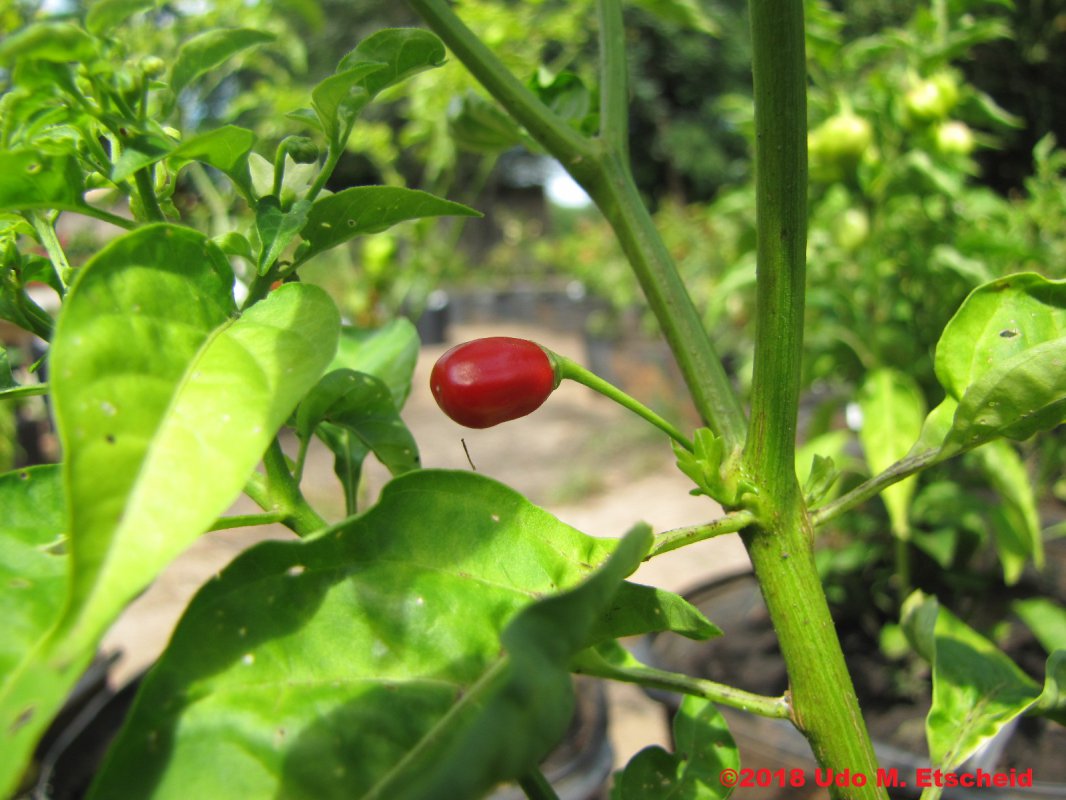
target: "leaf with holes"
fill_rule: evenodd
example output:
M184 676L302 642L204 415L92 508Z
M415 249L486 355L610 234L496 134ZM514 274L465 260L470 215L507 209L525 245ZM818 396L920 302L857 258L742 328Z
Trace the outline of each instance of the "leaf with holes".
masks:
M0 153L0 210L53 209L76 210L85 206L83 199L84 185L81 170L73 156L48 155L32 150L11 150Z
M334 355L340 318L329 296L314 286L289 283L237 317L232 294L233 276L225 256L200 233L173 225L151 225L114 240L82 268L64 303L51 348L51 379L57 424L66 460L63 473L69 515L70 587L66 612L38 653L35 668L24 670L0 705L2 775L16 770L62 697L114 618L168 563L203 533L237 496L271 440ZM22 725L27 700L35 713Z
M167 799L202 797L381 798L476 796L494 783L534 764L564 731L570 712L568 663L602 621L618 591L618 581L639 564L652 538L646 527L622 542L585 536L500 484L472 473L420 470L389 482L378 504L323 536L296 541L263 543L237 558L219 578L203 587L186 612L163 659L146 680L132 714L90 796ZM645 631L663 627L662 613L647 615ZM604 564L617 548L619 560Z
M958 407L943 447L946 454L967 450L1000 435L1020 440L1061 423L1066 414L1066 281L1052 281L1032 272L1003 277L975 289L948 323L936 348L935 367L938 380Z

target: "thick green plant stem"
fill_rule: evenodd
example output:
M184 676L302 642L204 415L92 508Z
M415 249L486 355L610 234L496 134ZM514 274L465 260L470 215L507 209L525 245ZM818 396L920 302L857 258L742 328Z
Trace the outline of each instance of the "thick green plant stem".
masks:
M708 523L669 530L655 535L651 549L644 559L646 561L657 556L698 542L743 530L755 521L755 515L747 510L739 510Z
M599 207L617 235L677 361L702 418L715 433L723 437L731 451L741 448L745 431L745 417L738 398L676 268L636 188L617 131L604 130L595 141L584 138L539 101L454 14L446 0L408 0L412 7L471 73L532 136L565 167ZM600 16L608 22L601 34L604 55L613 65L619 62L624 51L624 36L614 3L606 0ZM611 115L620 116L617 104L624 91L624 72L615 67L610 73L611 85L604 88L605 100L610 100Z
M758 252L756 332L752 411L743 464L747 479L757 487L757 523L741 532L763 592L788 670L794 722L806 736L821 767L864 774L869 779L864 787L831 788L832 797L854 799L888 797L873 779L877 764L814 563L813 533L795 473L794 460L804 312L806 227L806 75L802 0L750 0L756 123L756 175Z

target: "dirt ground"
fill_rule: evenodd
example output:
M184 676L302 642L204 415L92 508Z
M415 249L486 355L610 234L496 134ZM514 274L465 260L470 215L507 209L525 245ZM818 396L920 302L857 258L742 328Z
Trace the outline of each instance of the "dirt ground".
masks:
M480 432L456 426L439 412L428 390L429 370L436 359L449 345L423 347L412 394L403 416L417 439L426 468L471 469L463 442L476 469L515 488L563 521L593 536L619 536L637 522L647 522L657 531L708 521L721 512L710 500L689 495L690 482L673 467L671 449L664 437L619 407L580 386L564 384L542 408L529 417ZM123 652L114 677L118 683L139 672L161 652L181 612L197 588L246 547L264 538L292 536L279 527L207 534L171 566L149 590L131 606L106 638L104 648ZM665 555L645 564L632 579L680 592L708 578L746 568L748 561L737 536L728 536ZM619 766L642 747L669 741L660 708L632 686L612 685L609 689L612 743ZM582 347L578 337L526 326L503 324L452 326L449 344L484 335L511 335L535 339L556 351L581 359ZM343 516L343 501L332 471L332 457L319 449L308 462L303 485L309 500L331 520ZM387 477L381 468L368 469L368 489L374 495ZM255 511L248 503L240 503L233 511Z

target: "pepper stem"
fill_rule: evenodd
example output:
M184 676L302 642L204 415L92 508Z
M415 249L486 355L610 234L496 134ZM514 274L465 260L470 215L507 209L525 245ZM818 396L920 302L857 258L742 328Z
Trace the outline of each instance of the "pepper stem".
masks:
M692 452L694 448L692 441L683 435L680 430L643 404L620 389L572 360L543 348L547 354L555 371L557 383L565 379L572 380L597 392L640 416L664 432L687 451Z

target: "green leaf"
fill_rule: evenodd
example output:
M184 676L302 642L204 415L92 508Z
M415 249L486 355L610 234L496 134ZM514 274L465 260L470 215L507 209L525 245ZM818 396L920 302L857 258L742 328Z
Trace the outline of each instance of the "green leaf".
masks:
M1034 713L1047 717L1057 722L1061 725L1066 725L1066 649L1058 649L1051 653L1046 663L1044 688L1034 707Z
M495 103L472 91L453 98L448 108L448 122L450 133L458 146L472 152L498 154L515 146L525 140L523 132L510 116Z
M420 341L415 327L408 319L400 317L377 329L367 330L350 327L342 328L338 350L328 370L350 370L372 375L384 382L388 388L395 408L402 408L410 391L412 379L420 349ZM334 471L341 483L345 495L347 514L354 514L357 508L362 464L370 450L363 441L338 426L324 423L319 425L316 433L334 455Z
M83 199L84 187L82 173L75 158L71 156L48 155L32 150L11 150L0 152L0 210L20 210L41 208L76 210L84 205Z
M257 268L259 275L265 275L296 237L305 225L311 205L307 200L298 200L288 212L282 210L276 197L271 194L260 198L256 205L256 227L260 237L261 245Z
M400 417L388 387L379 379L374 376L350 370L336 370L325 375L300 404L296 418L296 432L306 442L321 422L329 422L359 439L363 446L371 451L394 476L420 468L420 461L417 446L413 437Z
M297 284L285 285L236 319L232 295L232 273L223 255L201 235L186 228L158 225L143 228L111 243L83 268L67 296L52 347L52 379L57 422L66 459L65 478L71 513L72 599L65 625L72 646L90 646L114 617L165 565L211 525L239 493L272 437L333 356L339 323L335 307L321 289Z
M56 464L19 470L0 475L0 560L0 615L4 620L4 635L0 639L0 688L4 685L60 616L66 596L68 558L62 546L65 529L64 502L60 468Z
M368 62L364 62L329 77L317 84L312 91L312 107L324 132L335 150L343 149L350 135L356 117L372 98L364 83L366 77L376 72L386 69L386 65Z
M70 62L91 62L97 54L97 45L95 40L82 29L70 23L58 22L39 22L28 26L0 41L0 63L5 64L35 60L63 63Z
M932 664L933 672L933 691L932 704L926 720L926 731L931 760L934 767L947 771L953 771L999 733L1004 727L1031 707L1041 695L1040 688L997 647L938 604L935 598L916 592L904 603L903 616L904 630L917 651Z
M859 403L863 416L862 428L859 434L868 466L873 476L881 473L907 455L913 444L920 436L926 411L925 401L920 389L910 375L887 367L868 372L860 390ZM904 541L910 539L909 509L917 484L917 478L913 476L884 489L882 498L888 511L893 534Z
M564 730L570 712L569 659L604 612L622 576L635 568L651 543L646 531L622 543L582 535L494 481L469 473L422 470L389 482L376 506L323 535L297 541L264 543L239 556L220 576L203 587L188 608L165 655L146 680L129 721L106 762L90 796L136 798L238 797L343 798L469 797L536 762ZM617 546L619 556L593 574Z
M20 388L14 378L10 366L9 356L5 347L0 346L0 393L13 389Z
M439 198L423 191L391 186L362 186L350 188L317 200L312 206L306 225L301 234L311 247L305 258L329 249L360 234L380 232L402 221L442 215L481 216L478 212L466 206Z
M635 755L620 774L616 776L612 800L668 800L684 798L694 800L723 800L732 794L733 785L722 785L719 775L726 769L739 770L740 764L739 752L724 719L713 703L700 697L685 696L673 721L674 754L658 746L645 748Z
M992 368L970 387L960 402L951 431L945 443L947 447L969 448L1000 435L1023 441L1038 432L1056 427L1066 419L1066 370L1061 368L1066 362L1066 336L1036 345Z
M445 62L446 52L443 44L435 34L419 28L392 28L379 31L360 42L355 49L341 60L337 72L347 71L364 62L371 62L385 66L384 70L376 70L363 81L363 86L371 97L423 71L440 66Z
M413 28L409 29L384 29L363 40L355 49L341 60L335 74L318 84L312 91L312 105L322 129L329 139L334 149L341 149L346 145L356 117L362 109L378 93L421 71L438 66L444 62L445 52L443 45L435 35L427 31Z
M199 161L217 169L227 175L240 187L250 193L250 181L248 165L248 157L256 141L255 133L247 129L231 125L225 126L190 138L177 147L171 155L171 162L176 170L190 161Z
M572 691L568 665L571 657L583 646L586 632L615 592L623 577L633 572L652 543L650 529L638 527L628 532L606 564L581 586L562 595L547 598L523 610L500 638L507 651L507 660L483 698L476 696L467 699L466 705L478 717L454 746L442 747L432 744L419 754L425 769L412 769L376 787L371 797L390 798L398 795L429 800L480 796L503 780L520 777L536 766L565 732L572 715ZM507 738L525 727L533 732L518 743L507 742ZM539 702L528 703L535 696Z
M1056 427L1066 415L1066 371L1061 368L1066 361L1066 281L1051 281L1034 273L1022 273L995 280L974 290L949 322L937 346L935 362L936 376L951 398L959 402L952 429L945 442L945 449L968 449L999 435L1023 439L1042 429Z
M179 50L171 75L171 88L175 96L202 74L217 68L239 52L254 46L273 41L275 37L271 33L245 28L210 30L193 37L183 44Z
M995 509L995 539L1006 583L1011 586L1019 580L1026 564L1031 560L1038 569L1043 568L1044 558L1040 520L1030 478L1024 463L1012 445L1003 440L995 440L973 451L973 457L986 477L999 494L1003 504Z
M1029 598L1029 599L1013 601L1011 608L1033 633L1042 646L1049 654L1066 644L1066 607L1050 598Z
M860 461L848 453L854 438L849 430L830 430L807 441L797 447L795 460L797 477L801 484L809 506L813 508L818 507L839 494L839 477L844 472L860 471L864 468Z
M141 11L152 8L156 5L156 0L97 0L89 7L86 18L86 27L91 33L99 35L107 33L133 15Z
M951 430L953 421L958 408L958 402L949 396L930 412L923 423L918 439L907 456L916 456L933 451L945 451L941 454L945 456L954 452L945 450L944 444Z
M396 408L402 408L410 392L412 380L420 349L420 342L416 328L408 319L400 317L376 329L363 329L347 326L342 329L337 352L328 370L348 369L373 375L382 380L389 388Z
M63 703L93 655L92 649L61 661L50 658L45 646L66 601L69 558L53 546L62 544L62 535L66 529L60 468L51 466L23 470L0 477L0 500L5 514L0 526L0 578L0 601L5 613L5 637L0 649L0 784L0 796L9 797L16 788L39 736Z
M110 178L115 182L123 181L138 170L155 163L170 155L175 148L175 142L167 137L151 133L143 133L129 138L125 142L120 156L113 166Z

